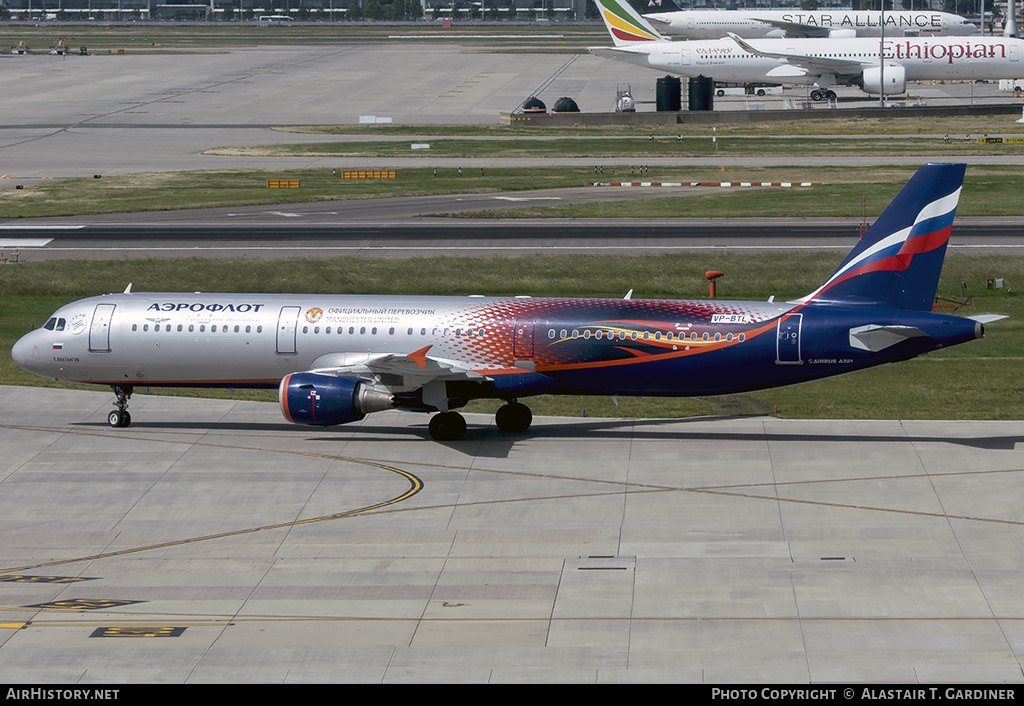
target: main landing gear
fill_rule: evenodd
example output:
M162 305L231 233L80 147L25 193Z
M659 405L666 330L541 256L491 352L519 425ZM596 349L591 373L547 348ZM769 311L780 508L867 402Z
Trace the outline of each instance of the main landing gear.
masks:
M108 415L108 424L112 427L126 427L130 425L131 421L131 414L127 411L128 401L132 397L133 387L129 385L125 386L116 385L112 387L116 398L114 403L118 409L111 411Z
M818 102L822 100L832 101L837 100L837 95L832 89L825 90L815 89L811 91L810 98L811 96L812 101Z
M532 413L528 406L513 400L498 409L495 418L496 425L501 432L508 433L520 433L526 431L532 423ZM456 412L443 412L437 414L430 420L429 431L432 438L438 441L455 441L461 439L466 431L466 422L463 416Z

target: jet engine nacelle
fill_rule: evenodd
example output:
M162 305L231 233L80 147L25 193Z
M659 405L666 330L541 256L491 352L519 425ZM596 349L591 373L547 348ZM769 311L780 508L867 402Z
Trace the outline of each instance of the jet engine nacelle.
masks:
M858 84L865 92L878 95L881 91L881 84L884 79L884 91L886 95L895 94L903 94L906 90L906 68L898 65L886 65L883 72L880 67L876 67L865 69Z
M829 31L829 38L850 38L857 37L857 31L854 29L847 29L834 29Z
M305 372L291 374L283 378L279 386L279 400L284 417L293 423L322 426L338 425L362 419L366 414L392 408L392 398L390 394L372 388L366 381L352 377L342 377Z

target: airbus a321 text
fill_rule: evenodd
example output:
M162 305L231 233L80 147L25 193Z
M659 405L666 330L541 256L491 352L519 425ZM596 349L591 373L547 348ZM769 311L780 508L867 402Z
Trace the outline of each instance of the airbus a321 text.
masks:
M662 36L624 0L594 0L615 46L588 48L595 55L687 77L706 76L720 82L749 83L768 83L814 87L811 97L816 100L836 98L832 85L854 85L869 94L905 94L908 82L936 80L981 80L1012 79L1024 74L1021 61L1024 50L1024 40L1008 37L903 37L881 40L864 37L834 38L779 38L749 39L730 32L728 39L671 41Z
M906 359L982 337L984 323L1001 317L960 317L930 312L965 171L964 165L932 164L921 168L826 282L806 296L790 302L553 298L150 293L127 292L79 300L58 309L41 328L24 335L12 349L13 360L27 371L56 380L112 386L116 405L107 419L112 426L128 426L127 404L135 385L278 389L282 414L293 423L326 426L358 421L370 413L390 409L435 413L428 427L433 439L459 440L467 429L464 418L454 410L479 397L505 400L495 417L502 432L525 432L533 416L521 399L544 394L667 396L720 395L798 383Z

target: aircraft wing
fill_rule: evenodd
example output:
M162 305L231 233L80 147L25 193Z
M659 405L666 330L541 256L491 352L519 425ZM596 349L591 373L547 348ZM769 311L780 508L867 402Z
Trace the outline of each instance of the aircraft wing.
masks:
M414 390L434 381L460 380L482 382L488 379L486 374L472 370L458 361L428 356L430 346L408 354L386 354L366 357L362 360L354 360L349 356L326 356L314 362L314 367L310 372L321 374L363 376L373 378L392 391L403 391Z
M796 53L763 51L758 49L749 42L732 33L728 35L745 51L760 56L785 61L792 66L803 70L808 74L833 74L846 76L859 74L865 69L865 64L857 60L833 59L811 56Z
M427 355L431 345L409 354L358 354L342 353L323 356L315 361L309 373L366 378L396 394L424 391L424 400L436 404L441 403L445 382L469 382L487 384L498 390L515 389L544 390L555 386L554 381L546 375L536 372L532 364L524 363L523 367L494 365L485 367L457 360Z
M830 36L831 28L809 25L800 23L777 20L766 19L757 17L750 18L783 30L788 38L799 37L826 37Z

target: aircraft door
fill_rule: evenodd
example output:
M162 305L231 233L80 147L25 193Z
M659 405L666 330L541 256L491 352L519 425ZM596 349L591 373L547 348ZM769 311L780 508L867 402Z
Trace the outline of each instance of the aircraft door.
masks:
M513 357L518 360L532 358L534 351L534 322L520 320L515 323L514 334Z
M1010 46L1009 47L1009 55L1010 61L1015 63L1019 61L1019 47L1015 44Z
M801 341L802 314L793 314L780 318L777 329L777 364L802 364Z
M280 311L277 326L276 353L283 355L293 355L297 353L296 337L297 335L297 321L300 310L300 306L283 306Z
M92 352L110 352L110 326L113 312L116 305L108 303L96 304L93 315L89 333L88 351Z

